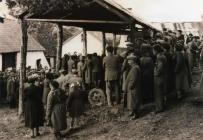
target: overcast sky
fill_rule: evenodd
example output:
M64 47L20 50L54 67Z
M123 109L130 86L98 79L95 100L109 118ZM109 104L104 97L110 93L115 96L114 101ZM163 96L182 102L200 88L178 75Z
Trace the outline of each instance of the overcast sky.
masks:
M133 12L134 12L143 18L143 17L149 21L155 22L156 21L172 21L170 22L177 21L199 21L201 20L201 16L203 13L203 0L115 0L113 1L118 1L122 3L123 6L130 8L130 7L133 8ZM7 12L6 7L2 5L4 4L0 4L0 12L8 13Z
M134 12L150 21L197 21L201 20L201 16L203 13L203 0L121 0L123 4L123 5L133 8L133 10ZM113 0L116 1L118 0Z

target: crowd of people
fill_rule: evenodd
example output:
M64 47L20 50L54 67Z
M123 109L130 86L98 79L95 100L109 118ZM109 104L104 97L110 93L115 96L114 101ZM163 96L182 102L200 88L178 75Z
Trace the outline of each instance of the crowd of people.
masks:
M133 120L138 118L140 113L140 106L153 101L155 105L155 113L159 113L164 111L168 95L175 93L177 99L181 99L191 86L192 80L192 72L194 67L198 67L202 68L203 64L203 39L197 36L190 34L186 37L183 35L181 29L176 32L164 29L163 33L157 33L154 38L147 37L135 40L135 43L128 42L126 50L118 54L116 48L110 45L106 47L106 56L98 56L97 53L87 55L86 57L73 55L73 56L66 55L62 58L61 69L58 74L51 70L43 70L45 69L33 70L27 69L27 78L24 86L25 88L23 95L23 106L25 122L25 126L32 129L32 137L40 136L39 127L44 125L45 121L48 126L52 126L55 137L58 139L62 136L61 131L67 129L66 115L69 111L69 115L72 119L70 126L73 128L79 117L84 114L85 106L88 103L87 98L87 92L94 88L100 88L104 90L106 94L106 102L109 107L116 106L122 104L129 112L129 118ZM19 77L17 72L12 71L10 72L0 72L0 101L4 103L5 99L9 104L10 108L14 108L17 106L18 100Z

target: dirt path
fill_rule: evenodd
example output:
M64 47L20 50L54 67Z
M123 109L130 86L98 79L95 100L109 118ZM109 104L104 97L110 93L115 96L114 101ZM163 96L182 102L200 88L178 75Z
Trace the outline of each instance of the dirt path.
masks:
M153 109L153 105L148 105L143 109L143 113L141 118L135 121L130 121L127 116L127 113L123 112L120 108L110 108L105 107L101 108L97 108L87 112L87 116L83 117L81 120L84 125L79 129L74 132L70 133L65 139L70 140L203 140L203 96L197 90L198 85L199 87L200 74L192 76L194 80L192 93L189 93L186 98L181 101L175 101L171 100L166 111L160 114L156 115L152 113ZM24 125L18 122L17 114L17 110L10 110L4 107L0 107L0 140L27 140L31 139L25 136L29 134L29 132L27 129L22 126ZM41 129L42 136L35 139L43 140L51 140L52 136L49 128L46 127Z

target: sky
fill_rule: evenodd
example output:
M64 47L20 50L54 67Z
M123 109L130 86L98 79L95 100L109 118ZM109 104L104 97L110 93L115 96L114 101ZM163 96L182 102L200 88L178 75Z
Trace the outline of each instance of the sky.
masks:
M201 19L201 15L203 15L203 0L113 0L120 2L124 7L133 9L131 10L141 17L151 22L169 22L188 21L200 21ZM5 5L0 2L0 13L8 13L8 11Z
M170 21L168 22L181 21L200 21L201 19L201 15L203 15L203 0L113 0L116 1L121 1L123 5L127 7L131 7L135 13L143 17L149 21L154 22L164 21L165 22Z

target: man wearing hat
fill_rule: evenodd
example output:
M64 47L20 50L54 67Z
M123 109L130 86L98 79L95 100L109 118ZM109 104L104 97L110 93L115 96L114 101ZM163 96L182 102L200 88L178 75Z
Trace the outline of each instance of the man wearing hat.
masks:
M108 46L106 49L107 51L107 55L103 60L103 65L105 72L106 91L108 104L110 106L112 106L112 98L113 90L115 93L117 105L118 104L120 103L119 86L119 80L120 68L121 66L119 57L115 55L113 55L113 48L112 46Z
M101 79L102 71L102 59L96 54L98 53L94 53L92 57L92 79L94 87L99 87L100 83L102 78Z
M130 65L130 69L126 79L125 87L125 91L127 94L127 107L130 112L130 117L132 117L132 119L137 119L139 114L140 98L140 79L141 74L140 72L140 68L137 64L136 62L137 58L135 55L132 54L127 57L128 63Z
M142 57L140 59L141 78L141 83L142 99L142 103L148 103L152 101L153 101L153 94L154 78L154 64L152 56L152 46L149 44L142 44L141 47Z
M177 33L177 41L180 41L185 42L185 38L183 34L182 35L182 30L178 30Z
M155 109L156 107L155 113L159 113L163 111L164 111L164 95L166 91L166 75L167 69L166 64L167 60L163 52L162 46L161 46L157 44L154 47L154 53L156 56L156 60L154 74L154 91L155 105Z

